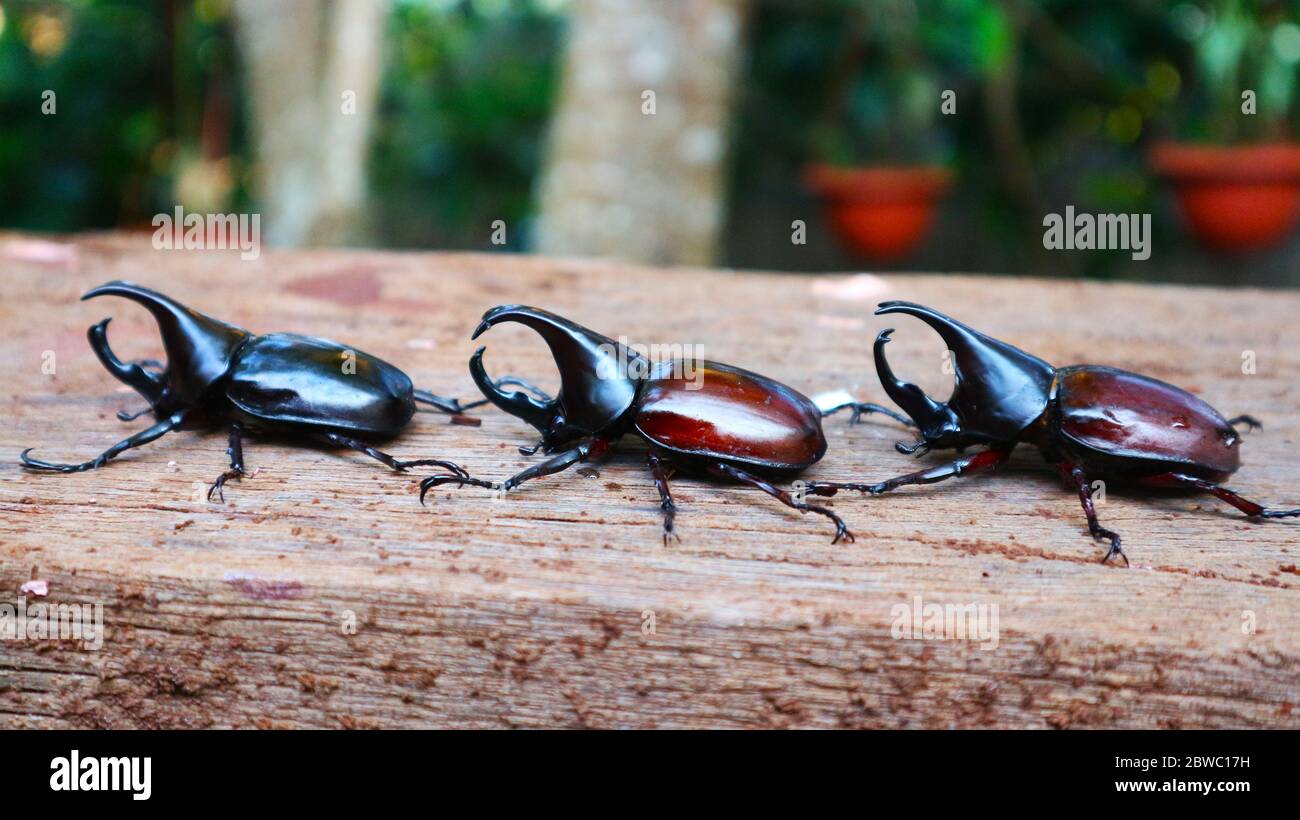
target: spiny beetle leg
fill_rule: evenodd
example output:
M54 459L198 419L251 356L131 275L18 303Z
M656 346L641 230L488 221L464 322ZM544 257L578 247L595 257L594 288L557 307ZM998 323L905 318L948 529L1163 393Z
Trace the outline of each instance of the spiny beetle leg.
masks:
M661 510L663 514L663 541L665 546L669 546L671 538L675 538L680 542L680 537L674 532L674 522L677 509L669 488L668 481L672 474L672 468L665 460L652 451L647 453L647 459L655 485L661 500Z
M1228 424L1235 427L1239 424L1246 424L1248 431L1262 430L1263 424L1253 416L1243 414L1228 420Z
M487 404L488 400L484 398L462 403L459 399L440 396L425 390L415 389L412 394L415 401L429 405L442 412L458 416L467 410L479 407ZM544 401L548 401L552 398L544 391L527 381L514 376L505 376L494 383L499 387L510 385L521 387L528 391L533 393Z
M790 507L805 512L813 512L830 518L836 526L836 533L831 544L838 543L842 538L847 542L854 542L855 538L840 517L828 509L807 503L801 499L797 499L788 492L780 489L760 478L724 462L716 462L708 465L706 469L713 475L748 484L761 490Z
M466 410L487 404L487 399L481 399L471 402L462 404L458 399L439 396L425 390L415 389L412 396L416 402L429 405L442 412L453 415L460 415Z
M435 459L422 459L418 460L414 460L398 462L398 471L404 471L412 467L419 466L438 466L450 470L455 474L465 478L469 477L467 472L457 464L451 461Z
M1072 481L1076 486L1081 504L1087 518L1090 534L1096 539L1109 541L1109 548L1100 563L1106 564L1114 555L1123 558L1125 567L1129 567L1129 561L1121 546L1121 537L1116 533L1100 526L1091 493L1090 483L1083 467L1069 462L1061 462L1058 466L1062 476Z
M876 484L868 491L877 494L890 491L906 485L934 483L984 470L993 469L1005 462L1010 457L1011 449L990 449L957 459L948 463L883 481Z
M565 451L560 452L543 462L530 466L501 483L500 489L507 492L526 481L543 476L558 473L582 461L597 460L603 457L610 449L611 441L604 438L593 438ZM498 486L492 482L470 477L462 470L459 474L453 475L440 474L425 478L421 483L421 503L430 489L445 484L455 483L459 486L469 485L498 490Z
M126 422L130 422L152 411L152 407L147 407L134 413L128 413L125 411L118 411L115 416L121 421Z
M236 422L230 426L227 453L230 459L230 468L219 476L208 490L207 499L210 502L215 491L220 500L224 504L224 484L231 479L241 479L245 474L242 450L242 440L243 428L240 423Z
M871 493L877 485L872 484L856 483L822 482L805 482L804 487L805 492L820 496L829 497L837 494L841 490Z
M554 399L545 391L533 384L523 379L513 376L505 376L495 382L498 388L509 386L521 387L532 394L538 399L543 402L549 402Z
M849 425L855 425L859 423L863 414L879 413L887 416L910 428L915 426L911 419L881 405L870 403L863 403L848 401L830 408L822 412L822 418L827 417L844 409L850 409L851 413L849 421Z
M488 489L496 489L497 485L490 481L474 478L467 475L468 474L438 474L424 478L420 485L420 502L423 506L425 497L429 491L436 487L446 484L455 483L459 488L467 485L476 486Z
M1300 509L1284 510L1270 510L1259 504L1244 498L1232 490L1209 481L1185 474L1170 472L1142 479L1142 483L1148 486L1159 487L1184 486L1207 492L1226 502L1250 517L1268 519L1295 517L1300 517Z
M28 448L21 453L20 460L26 468L64 473L80 472L98 468L124 451L147 444L180 427L186 415L186 411L180 411L144 430L114 445L94 459L77 464L52 463L30 458L28 454L34 448Z
M997 467L1008 459L1011 451L1007 449L990 449L940 465L873 484L826 482L807 482L804 490L820 496L833 496L840 490L863 492L877 495L906 485L935 483L943 480Z
M357 451L365 454L381 462L398 472L403 472L407 469L414 466L438 466L464 473L458 466L451 462L440 460L428 459L405 461L399 461L390 455L370 446L364 442L335 432L327 432L317 436L320 440Z

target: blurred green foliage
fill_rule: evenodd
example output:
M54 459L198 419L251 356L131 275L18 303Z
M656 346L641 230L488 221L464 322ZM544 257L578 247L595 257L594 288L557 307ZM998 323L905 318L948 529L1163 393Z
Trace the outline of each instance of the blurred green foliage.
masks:
M802 166L813 160L850 164L944 163L958 170L952 205L962 214L965 267L1026 270L1041 236L1034 221L1068 203L1089 210L1156 212L1156 231L1173 241L1184 241L1143 160L1148 143L1168 137L1231 141L1290 137L1297 123L1296 72L1300 62L1300 0L786 0L753 0L733 140L731 194L733 213L774 212L802 195ZM0 0L0 227L48 230L142 226L180 201L249 210L253 152L248 142L242 72L227 0ZM499 218L511 225L510 247L527 247L547 126L558 92L568 0L393 0L370 167L370 231L374 244L416 247L485 247L486 225ZM1098 253L1071 263L1090 276L1114 275L1115 260ZM1240 113L1242 88L1257 95L1257 115ZM942 92L955 91L957 116L939 111ZM55 91L56 115L42 113L46 91ZM772 258L767 264L797 266L793 259Z
M0 227L58 231L148 225L152 216L183 202L202 209L251 209L248 189L254 160L247 136L240 67L228 0L76 0L0 0ZM390 20L386 68L371 160L373 240L379 245L462 247L478 245L492 219L525 225L556 85L563 25L562 0L396 0ZM42 113L43 92L54 91L54 114ZM524 231L510 232L510 245L520 246Z
M41 2L37 0L0 0L0 225L27 229L68 230L147 224L152 213L171 208L182 158L197 156L203 137L206 104L231 109L234 89L227 80L233 72L229 36L222 21L201 11L205 4L187 4L183 13L160 18L157 0L116 0L112 2ZM217 146L223 153L244 151L232 118Z
M755 8L737 128L731 196L737 204L759 197L794 199L803 165L816 160L844 165L945 164L957 170L955 208L964 216L956 240L965 250L969 269L1025 270L1041 250L1041 215L1070 203L1083 210L1157 213L1157 233L1178 243L1188 243L1145 164L1146 147L1163 137L1235 141L1291 137L1297 121L1295 77L1300 54L1300 3L1295 0L1132 0L1122 3L1070 0L830 0L818 3L760 0ZM1053 262L1081 267L1066 272L1095 276L1113 275L1123 254L1096 253ZM1240 94L1245 87L1257 92L1258 114L1242 115ZM939 108L943 91L955 92L956 116L945 116Z
M398 2L391 21L388 66L376 129L371 171L375 219L372 231L383 244L419 247L471 247L487 245L488 226L498 218L512 225L528 225L533 205L533 181L540 169L547 125L559 80L563 19L555 2L496 0L489 2L442 3ZM507 233L508 247L523 246L526 230Z

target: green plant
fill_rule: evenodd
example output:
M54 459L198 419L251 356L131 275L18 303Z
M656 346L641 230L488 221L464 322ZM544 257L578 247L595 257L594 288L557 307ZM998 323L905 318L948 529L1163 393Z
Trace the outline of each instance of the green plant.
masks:
M952 42L932 37L935 27L923 23L922 15L934 11L935 2L916 3L912 0L880 0L876 2L840 4L837 9L843 16L835 32L834 58L823 82L822 105L809 132L809 145L816 158L838 165L932 162L949 154L939 122L945 60L936 52ZM940 2L955 14L970 3L960 0Z
M1296 105L1296 75L1300 61L1300 26L1296 22L1300 4L1290 0L1203 0L1180 3L1170 13L1173 28L1191 44L1195 68L1201 84L1191 103L1194 112L1187 116L1184 129L1188 136L1222 142L1280 138L1289 135Z
M436 4L403 0L395 4L389 28L388 61L370 164L374 234L383 245L481 247L494 219L525 226L534 210L533 181L542 165L544 140L558 84L564 18L555 0L500 0L496 2L444 2ZM507 235L510 249L526 244L525 231L512 228Z

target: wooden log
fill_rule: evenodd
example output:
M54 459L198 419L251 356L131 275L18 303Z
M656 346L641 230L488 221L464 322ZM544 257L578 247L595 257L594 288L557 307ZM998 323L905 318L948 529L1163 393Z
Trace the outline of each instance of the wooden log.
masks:
M635 268L604 262L489 255L323 251L271 252L245 262L234 252L154 252L146 236L88 235L63 241L0 234L0 344L6 412L0 435L0 605L34 577L49 582L48 603L102 602L107 633L98 652L70 640L0 641L0 725L24 727L513 726L666 727L1297 727L1300 631L1300 522L1252 523L1210 498L1109 494L1099 508L1104 525L1123 533L1133 568L1102 566L1074 494L1027 448L1002 473L874 498L837 497L830 502L856 532L857 543L832 545L826 520L792 512L753 490L684 477L674 480L681 543L662 544L657 495L632 441L593 474L543 478L500 500L482 489L441 489L419 506L416 475L395 475L365 457L254 439L244 449L253 476L226 486L226 504L202 501L202 491L227 466L223 433L174 433L97 471L72 475L30 474L16 464L23 447L54 460L86 459L142 425L113 417L142 403L105 373L85 345L84 328L112 314L111 340L123 357L157 355L161 348L147 313L121 300L76 301L93 284L126 277L255 331L291 331L337 338L396 363L434 392L471 396L469 334L485 308L510 301L543 305L608 334L645 343L699 344L705 356L763 372L810 394L844 387L865 400L883 400L870 359L876 301L901 297L933 305L1057 363L1096 362L1133 369L1188 387L1228 414L1254 413L1266 427L1248 436L1233 488L1270 504L1299 506L1300 294L954 276L813 276ZM448 457L479 475L502 478L529 463L515 448L535 438L521 423L489 408L477 429L426 414L386 449L403 457ZM826 422L831 451L807 477L844 480L893 476L916 464L891 448L902 429L873 419L853 428L840 416ZM971 639L895 638L898 617L920 603L998 608L996 649ZM946 382L942 345L918 322L893 316L895 369L941 396ZM544 345L522 328L501 326L483 338L489 370L557 382Z

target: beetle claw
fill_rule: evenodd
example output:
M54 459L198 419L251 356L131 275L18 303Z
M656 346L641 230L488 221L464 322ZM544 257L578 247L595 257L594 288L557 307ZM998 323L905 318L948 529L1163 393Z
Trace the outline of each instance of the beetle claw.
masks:
M1100 563L1107 564L1112 557L1116 555L1123 559L1125 568L1130 566L1129 560L1122 549L1120 536L1115 532L1099 527L1092 531L1093 538L1104 539L1108 539L1110 543L1109 548Z
M415 466L436 466L450 470L454 473L462 477L468 478L468 473L458 465L453 462L443 460L429 459L420 459L422 460L401 461L394 463L393 468L398 472L403 472L408 469Z
M895 449L900 453L906 455L913 455L919 458L929 452L930 446L923 440L908 444L900 441L895 443Z
M543 439L532 445L522 445L518 447L518 452L525 457L534 455L545 446L545 440Z
M1262 422L1252 416L1243 414L1228 420L1228 424L1234 427L1239 424L1245 424L1249 433L1263 428Z
M125 411L118 411L115 416L121 421L126 422L130 422L152 411L152 407L147 407L134 413L128 413Z
M212 503L212 497L215 491L221 503L225 504L224 493L224 484L230 479L241 480L245 472L241 469L232 468L222 473L213 483L209 488L207 495L207 501Z
M420 486L420 501L422 505L428 492L434 488L445 484L456 483L459 488L468 485L492 489L496 486L491 482L471 477L462 470L458 473L452 474L439 474L428 477L422 480Z

